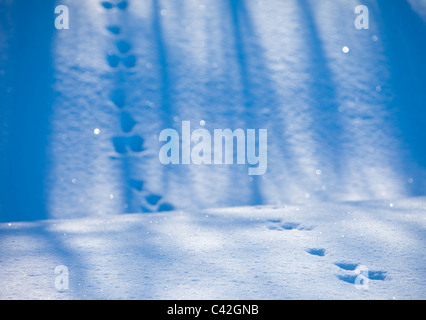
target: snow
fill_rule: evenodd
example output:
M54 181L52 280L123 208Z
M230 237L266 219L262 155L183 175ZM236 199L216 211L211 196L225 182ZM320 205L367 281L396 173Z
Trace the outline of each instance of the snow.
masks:
M178 211L156 214L132 214L104 217L0 224L1 260L0 299L425 299L425 263L426 198L411 198L394 201L392 208L387 201L357 202L226 208L200 211ZM69 290L55 289L55 267L64 265L69 269ZM366 287L356 288L359 267L367 268L371 279Z

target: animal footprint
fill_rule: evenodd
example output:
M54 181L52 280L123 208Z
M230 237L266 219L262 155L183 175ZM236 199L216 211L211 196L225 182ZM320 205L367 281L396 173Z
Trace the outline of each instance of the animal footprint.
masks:
M152 195L147 196L146 199L148 203L152 205L156 205L162 197L161 196L152 194Z
M164 212L171 211L175 210L174 206L168 203L162 203L158 208L158 212Z
M387 277L386 272L378 271L374 272L368 272L366 278L370 280L377 281L382 281L386 280ZM359 275L337 275L337 278L345 282L352 284L356 284L357 278L358 280Z
M337 278L343 281L351 284L355 284L356 280L358 277L358 275L337 275Z
M129 113L125 112L124 111L121 115L121 127L122 131L126 133L131 132L136 123L137 123Z
M360 264L354 263L339 262L334 264L343 270L354 272L352 273L354 274L338 275L337 274L337 278L347 283L356 284L357 280L361 275L366 278L370 280L379 281L383 281L387 279L387 272L383 271L370 271L367 267Z
M130 187L138 191L142 191L144 182L143 181L135 180L132 179L131 181L130 179L128 183Z
M121 109L122 108L125 106L126 100L125 94L123 90L113 90L110 96L110 100L119 108Z
M115 7L119 8L121 10L125 10L129 4L125 1L120 2L117 4L116 5L108 1L104 1L100 3L105 9L109 10L114 8Z
M118 26L108 26L106 29L113 34L118 35L121 33L121 28Z
M108 53L107 56L107 61L110 67L115 68L119 66L120 62L126 67L128 68L132 68L136 66L136 57L133 55L132 55L122 58L114 54L110 53Z
M335 265L344 270L350 271L354 271L359 265L360 264L352 263L341 262L339 263L335 263Z
M301 224L297 223L288 222L281 225L281 227L282 229L287 230L292 230L297 229L300 225Z
M133 136L131 137L113 137L112 140L115 150L117 153L124 154L128 152L129 147L131 151L136 152L140 152L144 151L143 147L144 140L142 137L138 136Z
M115 68L119 65L121 58L119 56L112 54L108 53L107 57L107 61L110 67Z
M121 40L117 42L117 47L119 51L123 54L124 54L130 51L131 47L131 45L127 42L123 40Z
M136 66L136 57L133 55L132 55L122 58L122 62L124 66L128 68L132 68Z
M368 274L368 278L371 280L377 280L384 281L387 277L387 272L383 271L369 271Z
M286 222L282 223L281 220L270 220L268 221L274 224L268 227L270 228L268 229L273 230L281 231L286 230L305 230L309 231L314 229L313 227L309 226L304 226L299 223L291 222Z
M312 255L320 256L322 256L320 257L325 256L326 252L326 250L321 248L310 248L305 251Z
M144 206L141 207L142 214L143 213L162 212L166 212L175 210L174 206L168 203L163 203L154 211Z
M110 67L115 68L119 66L120 62L126 67L128 68L132 68L136 66L136 57L133 55L129 55L125 57L121 57L117 55L110 52L108 52L107 57L107 61ZM121 40L119 41L118 41L116 45L118 50L121 54L126 54L131 50L131 46L127 41ZM118 32L119 32L119 30L113 29L111 30Z
M115 5L109 2L105 1L100 3L102 4L101 5L106 9L112 9L114 6Z
M142 212L146 213L155 212L164 212L171 211L175 210L174 206L169 203L166 202L160 203L162 198L161 196L153 194L151 194L147 196L146 195L145 199L147 203L147 206L142 206L141 208Z

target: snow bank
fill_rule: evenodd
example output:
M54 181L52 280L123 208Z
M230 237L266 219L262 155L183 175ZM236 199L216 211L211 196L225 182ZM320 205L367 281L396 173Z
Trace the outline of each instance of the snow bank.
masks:
M27 223L0 224L0 240L1 244L0 267L2 274L0 282L0 299L422 299L426 298L425 284L426 268L425 262L426 198L412 198L391 202L312 203L298 206L291 205L228 208L191 212L179 211L157 214L139 214L68 220L52 220ZM69 288L64 290L54 285L61 274L55 274L56 266L65 266L69 274ZM367 270L369 279L361 278L368 275L361 270Z

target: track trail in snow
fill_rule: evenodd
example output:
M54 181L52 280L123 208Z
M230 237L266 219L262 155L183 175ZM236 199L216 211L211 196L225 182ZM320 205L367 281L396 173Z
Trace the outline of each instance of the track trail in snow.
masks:
M361 286L363 285L362 279L375 280L379 280L384 281L387 276L387 271L375 271L369 270L369 268L361 263L343 262L335 262L334 264L346 273L337 275L337 278L345 282L352 284L357 284ZM267 220L269 224L268 229L274 231L281 231L302 232L314 230L315 226L305 226L297 222L284 222L278 219ZM306 252L313 256L324 257L328 256L328 251L324 248L307 248ZM330 263L325 259L320 259L324 263ZM341 259L344 261L348 261L348 259Z
M111 102L120 110L120 127L123 135L112 137L112 144L117 155L110 158L116 161L122 162L123 171L128 180L126 188L126 196L125 211L135 212L145 212L143 213L170 211L174 209L172 205L162 200L162 196L149 192L145 186L145 182L141 179L131 176L134 171L129 160L132 156L131 153L142 153L145 151L144 144L144 138L139 135L132 135L133 128L139 123L134 118L130 111L126 110L127 105L126 96L126 72L120 69L121 64L125 69L134 69L137 65L137 60L136 56L132 54L132 44L126 40L126 35L122 33L122 29L120 25L109 25L105 28L110 32L115 43L115 51L108 50L106 57L108 64L117 75L115 76L120 80L110 95ZM128 8L128 3L123 1L116 4L106 1L99 3L105 10L116 10L125 12ZM139 205L128 207L131 202L137 202ZM136 196L136 201L133 200Z

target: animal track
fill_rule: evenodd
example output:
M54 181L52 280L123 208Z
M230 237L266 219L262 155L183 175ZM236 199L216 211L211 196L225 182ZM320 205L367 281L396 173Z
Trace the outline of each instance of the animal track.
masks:
M132 68L136 66L136 57L134 55L130 55L130 56L125 57L121 60L124 66L128 68Z
M134 191L140 193L140 198L141 203L140 210L145 213L171 211L175 209L173 205L163 201L163 197L159 195L153 194L144 189L144 181L136 179L130 179L127 186ZM121 64L128 68L132 68L136 66L137 61L136 56L131 54L132 45L126 41L121 39L116 42L116 47L118 54L109 51L106 56L108 65L113 68L117 68ZM143 145L145 140L139 135L128 136L128 135L118 136L112 138L112 143L116 153L121 154L126 158L129 151L136 152L140 152L144 151ZM120 125L122 133L127 134L132 132L137 122L129 112L123 111L120 114ZM126 108L126 95L123 89L116 89L111 92L110 99L117 108L122 109ZM107 10L115 8L122 10L126 9L128 5L126 1L122 1L116 4L108 1L104 1L100 4ZM111 25L105 28L114 35L121 35L121 28L116 25ZM115 157L112 159L121 159Z
M306 226L299 224L301 223L289 222L284 222L284 223L280 220L272 219L274 220L269 220L270 223L273 223L274 224L268 227L271 230L283 231L286 230L304 230L309 231L315 229L311 226Z
M137 123L129 113L125 112L124 111L121 115L121 128L123 132L127 133L131 132L133 128Z
M387 272L383 271L372 271L368 270L368 268L357 263L352 263L340 262L334 264L343 270L355 272L353 273L355 274L337 275L337 278L347 283L356 284L357 278L361 275L370 280L379 281L383 281L387 279ZM362 269L361 271L361 267L363 267Z
M343 262L339 263L335 263L335 265L344 270L350 271L354 271L359 265L360 264L352 263L348 263Z
M326 252L326 250L321 248L310 248L305 251L312 255L321 256L325 256Z
M337 278L343 281L351 284L355 284L356 280L358 276L359 275L337 275Z
M171 211L175 210L174 206L169 203L165 202L158 205L157 204L153 205L147 204L149 205L143 206L141 207L141 211L144 213L160 212L164 212ZM148 207L152 207L152 209L151 209Z
M118 26L108 26L106 29L110 32L116 35L119 35L121 32L121 28Z
M158 212L164 212L171 211L175 210L174 206L168 203L162 203L158 208Z
M281 228L285 230L291 230L296 229L301 225L297 223L292 223L288 222L283 224L282 223Z
M124 54L130 51L131 47L131 45L127 42L123 40L121 40L117 42L117 47L119 51L123 54Z
M127 4L128 5L126 1L123 1L119 3L118 2L117 6L119 9L124 10L127 8Z
M108 53L107 57L107 61L110 67L114 68L118 67L119 64L121 59L120 58L119 56L109 53Z
M110 53L108 53L107 56L107 61L110 67L115 68L117 68L119 66L120 62L126 67L128 68L132 68L136 66L136 58L134 55L130 55L126 57L120 57L117 55Z
M118 108L123 109L126 103L126 99L125 94L123 90L113 90L110 96L110 99Z
M373 272L369 271L368 274L367 278L370 280L377 281L382 281L386 280L387 276L386 277L386 272L379 271ZM356 274L354 275L337 275L337 278L345 282L352 284L356 284L356 281L359 276L360 275Z
M136 66L136 57L133 55L129 55L124 57L120 57L120 56L111 52L108 52L107 57L107 61L110 67L115 68L119 66L120 62L126 67L128 68L132 68ZM126 54L131 50L131 46L127 41L121 40L119 41L118 41L116 45L118 50L121 54Z
M387 276L387 272L383 271L369 271L368 276L369 279L372 280L379 280L383 281L386 280Z
M162 198L161 196L152 194L152 195L147 196L146 199L148 203L152 205L156 205L161 199Z
M127 8L128 4L126 1L123 1L116 4L114 4L108 1L104 1L100 3L105 9L109 10L114 8L115 7L119 8L121 10L125 10Z
M142 191L144 183L143 181L136 180L130 179L128 183L130 187L138 191Z
M339 280L358 286L362 287L369 284L366 279L376 281L383 281L389 278L386 271L370 271L367 267L357 263L343 261L341 262L335 262L334 265L341 269L348 272L348 274L344 274L336 275ZM283 231L302 230L313 230L314 228L310 226L305 226L299 223L295 222L284 222L279 219L272 219L267 221L271 224L267 227L271 230ZM322 248L307 248L305 251L311 255L320 257L324 257L327 253L326 249Z
M140 152L144 151L143 145L144 141L143 137L137 136L133 136L129 137L113 137L112 140L114 147L116 152L120 154L124 154L128 152L129 147L131 151L136 152Z

